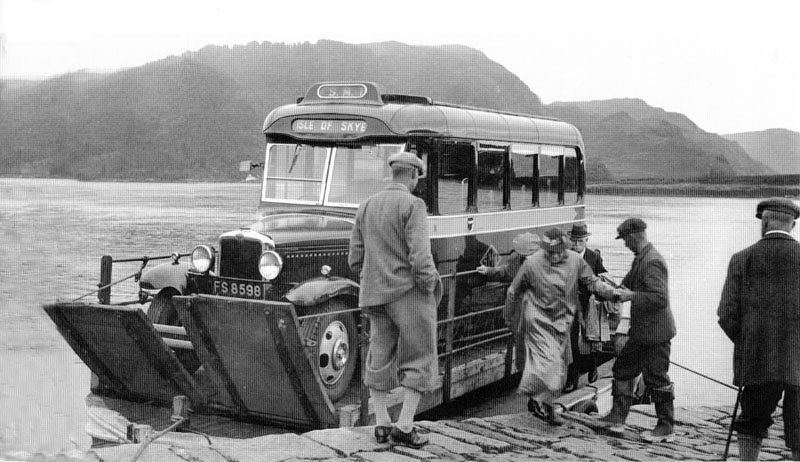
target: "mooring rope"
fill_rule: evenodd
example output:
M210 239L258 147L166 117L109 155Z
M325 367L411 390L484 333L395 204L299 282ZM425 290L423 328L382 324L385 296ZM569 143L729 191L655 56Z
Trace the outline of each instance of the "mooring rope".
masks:
M96 293L120 283L140 275L142 271L137 271L129 276L113 282L104 286L100 287L97 289L87 293L70 301L73 302L80 300L88 296Z
M146 448L151 443L158 438L164 435L181 425L185 421L185 417L182 417L176 421L172 424L163 430L159 432L154 434L146 439L139 448L131 460L131 462L135 462Z
M694 370L682 365L670 360L670 363L681 368L693 373L699 376L719 384L724 386L733 390L738 390L738 388L732 385L723 382L712 377L706 375Z
M139 270L126 277L108 284L72 300L74 302L82 299L88 296L109 288L132 278L136 278L137 282L141 277L142 273L150 260L161 259L171 257L157 257L151 258L146 256L144 257L127 260L117 260L117 262L136 261L140 261L142 262ZM171 256L177 263L177 260L182 254L173 253Z

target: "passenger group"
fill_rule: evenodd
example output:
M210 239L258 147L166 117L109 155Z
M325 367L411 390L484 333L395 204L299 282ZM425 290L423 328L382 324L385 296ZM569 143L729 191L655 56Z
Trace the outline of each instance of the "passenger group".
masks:
M656 426L640 435L648 442L674 441L674 385L669 378L671 343L677 332L670 305L667 264L647 237L647 223L633 216L617 226L617 236L634 255L631 267L618 286L609 276L599 253L586 248L590 234L585 224L577 222L567 234L559 228L548 229L541 237L523 232L512 241L514 251L500 266L479 266L474 270L491 281L509 282L503 317L516 338L517 369L522 371L518 391L528 398L527 409L553 426L565 422L554 402L562 394L574 391L583 372L590 383L597 379L597 362L604 343L614 344L612 409L595 423L612 434L622 434L627 417L642 387L655 408ZM375 408L377 441L420 448L429 441L413 427L413 418L422 394L435 388L438 375L436 351L436 308L441 298L441 281L430 250L424 202L411 194L425 166L413 153L397 153L388 159L394 182L359 206L351 241L350 267L361 279L360 303L370 321L370 339L364 380ZM800 215L800 208L788 198L774 198L759 202L756 215L762 222L762 240L732 257L718 312L720 325L735 345L735 384L740 386L742 412L735 422L742 460L755 460L778 402L783 396L786 445L800 459L800 350L800 244L789 234ZM393 424L387 409L387 393L398 383L405 391L400 418Z

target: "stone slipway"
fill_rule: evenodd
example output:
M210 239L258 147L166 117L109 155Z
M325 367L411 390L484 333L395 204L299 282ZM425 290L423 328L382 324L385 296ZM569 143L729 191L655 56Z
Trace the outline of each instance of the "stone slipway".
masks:
M662 460L722 460L732 408L676 408L676 440L672 443L648 444L638 436L641 431L652 428L656 421L652 405L634 407L628 420L628 428L622 438L608 435L594 425L592 416L575 412L564 412L567 424L561 427L553 427L527 413L459 420L417 422L420 428L430 439L430 444L419 450L375 443L370 426L311 431L300 435L293 434L273 435L247 439L217 438L188 433L171 433L154 440L141 451L137 461L180 462L299 462L304 461L373 462L456 461L485 462L509 462L537 460L618 460L639 461ZM94 462L131 461L141 449L141 444L129 444L113 447L91 449L83 459ZM770 430L770 437L764 441L760 460L788 460L791 454L782 440L783 424L780 416L776 416L776 423ZM739 459L735 433L729 451L729 459Z

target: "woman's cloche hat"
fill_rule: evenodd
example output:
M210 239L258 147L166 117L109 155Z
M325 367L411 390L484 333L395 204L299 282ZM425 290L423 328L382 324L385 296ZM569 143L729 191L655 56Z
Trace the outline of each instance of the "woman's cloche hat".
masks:
M568 238L565 232L558 228L553 228L545 232L545 233L538 245L546 251L555 252L560 252L570 247Z

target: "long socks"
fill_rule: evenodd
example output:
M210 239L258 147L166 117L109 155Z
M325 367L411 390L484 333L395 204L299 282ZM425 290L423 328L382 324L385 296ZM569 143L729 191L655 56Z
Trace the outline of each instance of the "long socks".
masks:
M404 388L404 397L402 409L396 425L397 428L405 433L410 432L413 428L413 421L417 408L422 396L420 392L408 388Z
M376 420L376 425L381 426L391 426L392 422L388 412L388 392L370 389L370 398L373 404Z

